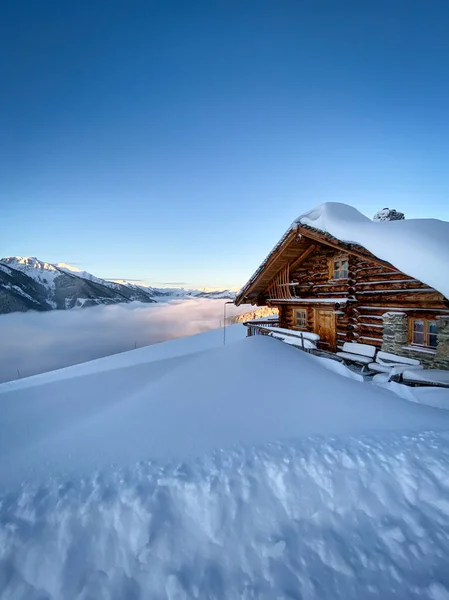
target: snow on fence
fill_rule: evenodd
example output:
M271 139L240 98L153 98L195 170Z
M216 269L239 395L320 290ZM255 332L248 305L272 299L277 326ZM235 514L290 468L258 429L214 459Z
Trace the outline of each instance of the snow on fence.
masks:
M305 331L295 331L279 327L279 323L272 320L245 321L244 325L248 328L248 336L257 335L267 335L273 337L291 345L298 347L305 351L316 350L317 346L316 345L320 338L317 334Z
M272 329L274 328L277 330L279 327L279 321L272 319L258 319L256 320L246 321L242 324L248 328L247 336L258 335L268 335L268 329Z

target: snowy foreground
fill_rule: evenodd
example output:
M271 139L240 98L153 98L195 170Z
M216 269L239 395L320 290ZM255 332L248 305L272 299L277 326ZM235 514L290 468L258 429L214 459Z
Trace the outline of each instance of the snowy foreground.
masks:
M405 401L388 390L343 376L326 368L323 362L265 336L241 339L245 328L239 325L228 328L228 345L222 346L221 332L214 331L145 348L0 386L0 598L37 599L240 598L365 599L374 598L449 599L449 575L446 567L449 550L449 412Z

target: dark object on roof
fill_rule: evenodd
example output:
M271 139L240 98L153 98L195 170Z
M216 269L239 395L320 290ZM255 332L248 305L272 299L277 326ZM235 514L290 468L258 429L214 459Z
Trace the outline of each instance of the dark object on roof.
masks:
M384 208L376 213L373 218L373 221L388 221L401 220L405 219L404 213L400 212L395 209Z

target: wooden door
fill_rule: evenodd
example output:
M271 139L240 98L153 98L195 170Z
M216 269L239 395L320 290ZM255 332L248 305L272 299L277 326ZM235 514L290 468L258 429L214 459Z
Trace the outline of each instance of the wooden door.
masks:
M316 309L315 312L315 332L319 335L322 349L331 351L335 351L336 330L335 315L332 310Z

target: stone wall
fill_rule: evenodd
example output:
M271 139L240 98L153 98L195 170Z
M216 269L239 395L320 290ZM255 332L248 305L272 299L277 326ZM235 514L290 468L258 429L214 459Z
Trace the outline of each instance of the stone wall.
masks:
M438 344L436 353L409 349L409 331L408 318L406 313L398 312L388 312L383 315L383 325L384 323L383 336L382 351L393 353L406 357L419 360L425 368L430 368L449 369L449 318L437 318L438 328Z
M449 318L438 318L437 321L438 332L437 337L438 341L437 352L434 359L434 368L443 369L449 369Z
M382 351L389 352L396 354L402 354L403 346L407 345L408 341L408 319L406 313L400 312L395 313L391 312L383 314L383 336Z

